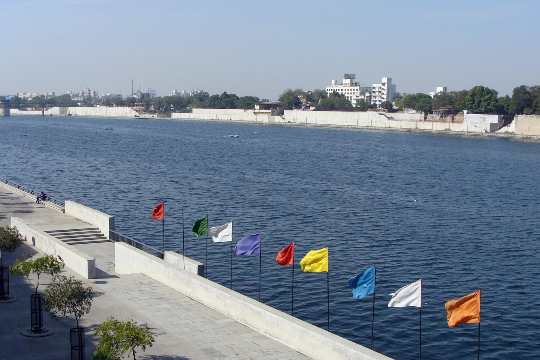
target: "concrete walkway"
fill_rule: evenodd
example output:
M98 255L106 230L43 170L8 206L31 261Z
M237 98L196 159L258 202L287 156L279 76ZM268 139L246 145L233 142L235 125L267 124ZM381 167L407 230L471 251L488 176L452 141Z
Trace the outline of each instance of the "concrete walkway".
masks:
M155 331L156 339L154 346L138 358L147 359L308 359L303 355L298 353L282 344L222 315L163 285L143 275L117 276L114 272L114 245L105 239L90 225L40 205L33 204L23 197L12 193L0 187L0 225L8 224L11 216L20 217L28 224L60 239L96 259L96 265L99 269L99 279L82 281L94 287L98 295L94 301L91 313L83 320L82 325L90 330L87 339L87 359L90 359L96 340L92 336L92 330L101 322L113 316L119 319L132 319L140 323L145 323ZM27 327L30 321L29 306L29 296L33 288L27 280L17 278L12 280L12 292L18 298L16 302L0 304L0 360L15 359L69 359L69 328L73 326L71 321L48 317L46 321L47 327L53 330L53 335L43 338L27 338L20 335L18 330ZM7 256L8 262L13 262L16 257L40 256L30 244L26 244Z

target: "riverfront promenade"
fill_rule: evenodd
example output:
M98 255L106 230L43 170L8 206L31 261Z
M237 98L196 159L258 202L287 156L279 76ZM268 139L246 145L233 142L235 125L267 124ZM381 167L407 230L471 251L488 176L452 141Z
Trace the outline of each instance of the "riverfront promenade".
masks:
M146 359L307 359L307 357L270 338L263 335L142 274L118 275L114 273L114 244L91 230L93 226L41 205L34 204L29 199L5 189L0 183L0 225L8 225L12 216L19 218L32 227L58 236L65 242L96 259L97 278L88 280L75 276L93 287L97 294L90 314L83 318L82 324L87 330L87 359L91 359L91 354L96 342L92 335L94 327L112 316L121 319L132 319L139 323L145 323L153 329L156 335L155 345L137 358ZM52 336L41 338L28 338L20 335L18 330L30 325L29 298L32 286L26 279L12 278L12 293L16 298L16 302L0 304L0 360L17 359L69 359L69 328L73 326L73 321L55 319L47 315L46 326L54 332ZM28 241L14 253L7 256L8 263L12 263L16 257L26 257L39 255ZM87 230L90 234L76 235ZM73 275L67 267L65 273Z

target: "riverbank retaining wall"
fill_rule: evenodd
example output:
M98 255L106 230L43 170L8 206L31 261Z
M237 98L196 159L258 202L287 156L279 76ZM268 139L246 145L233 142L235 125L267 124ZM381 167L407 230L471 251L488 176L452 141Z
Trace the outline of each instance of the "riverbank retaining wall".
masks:
M201 109L195 108L192 113L173 113L170 117L174 119L231 121L261 123L283 123L310 126L344 127L357 128L392 129L443 132L480 133L491 133L499 129L503 124L502 116L483 114L465 114L462 121L440 120L441 121L425 120L424 114L399 112L394 113L376 112L311 111L295 110L285 110L283 116L272 116L268 113L260 114L252 110L230 109Z
M323 360L331 359L336 360L354 359L363 360L377 360L390 359L385 356L296 318L204 278L179 269L159 258L153 256L124 243L115 243L115 271L118 275L141 273L174 289L210 308L215 310L265 335L275 339L297 351L314 359Z
M67 244L42 231L36 230L30 225L25 223L22 219L15 217L11 217L9 226L16 227L20 234L35 247L45 254L55 256L60 256L67 267L86 279L94 279L96 274L95 267L95 259L81 252L74 247Z
M515 126L515 133L522 136L533 137L540 137L540 115L517 115L514 120Z
M24 110L12 109L11 114L12 116L31 115L60 116L77 116L100 117L126 117L133 118L139 116L138 112L129 107L113 107L101 106L99 107L54 107L47 109L42 112L41 110Z
M73 217L88 223L95 226L100 229L100 230L107 239L110 239L110 231L114 229L114 217L94 209L70 200L66 200L64 206L65 214Z

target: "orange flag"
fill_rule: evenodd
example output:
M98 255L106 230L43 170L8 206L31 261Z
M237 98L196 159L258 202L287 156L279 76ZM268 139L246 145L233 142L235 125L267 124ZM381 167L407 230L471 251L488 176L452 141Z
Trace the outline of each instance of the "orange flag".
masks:
M450 300L445 303L445 308L447 312L447 316L448 326L451 328L461 324L478 324L480 321L480 309L481 297L480 290L479 290L460 298Z
M152 219L155 220L163 220L165 215L165 206L164 202L161 202L155 206L152 212Z

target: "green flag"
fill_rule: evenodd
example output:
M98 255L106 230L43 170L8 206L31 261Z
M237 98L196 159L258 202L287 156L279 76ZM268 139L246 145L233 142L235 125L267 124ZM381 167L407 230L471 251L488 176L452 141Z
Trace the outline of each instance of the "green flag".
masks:
M199 236L203 236L208 235L208 218L206 215L206 217L199 219L195 222L192 230L195 235Z

